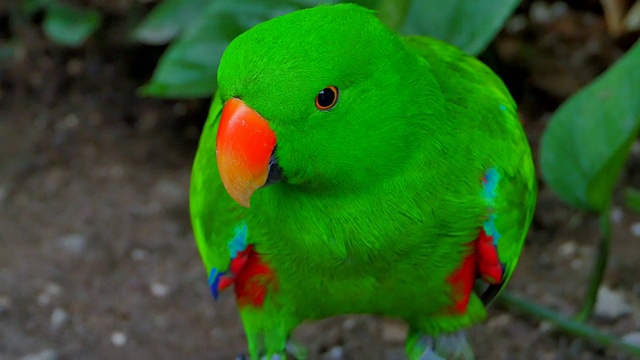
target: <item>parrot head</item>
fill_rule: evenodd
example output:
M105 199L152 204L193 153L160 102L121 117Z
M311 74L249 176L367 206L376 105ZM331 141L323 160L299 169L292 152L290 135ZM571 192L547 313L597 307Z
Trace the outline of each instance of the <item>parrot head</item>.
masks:
M220 176L227 191L236 202L247 207L254 192L263 187L274 183L320 193L348 191L357 192L394 174L409 161L411 149L426 133L415 120L422 113L436 113L441 110L440 92L424 61L406 50L401 39L380 23L373 12L354 5L325 6L299 11L262 23L242 34L231 42L222 56L218 72L219 93L223 106L216 141L216 155Z

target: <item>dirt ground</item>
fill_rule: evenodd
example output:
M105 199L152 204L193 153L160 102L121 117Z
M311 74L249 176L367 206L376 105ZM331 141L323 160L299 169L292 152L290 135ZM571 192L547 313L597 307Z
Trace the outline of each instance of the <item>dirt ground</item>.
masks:
M148 79L162 49L129 44L122 40L127 2L96 2L107 15L102 34L79 49L69 50L53 45L43 37L36 19L13 28L5 5L0 4L0 47L13 38L21 41L14 59L0 61L0 359L48 360L65 359L232 359L246 348L232 293L225 293L216 304L210 296L205 273L193 241L188 214L188 188L191 164L208 101L165 101L136 97L135 89ZM482 58L504 78L520 106L521 118L535 150L550 115L564 99L598 75L627 50L638 34L616 39L609 37L598 1L575 1L566 3L525 2ZM536 217L510 291L571 315L579 308L597 242L597 217L567 208L542 182ZM470 330L470 339L479 359L626 359L630 356L558 333L550 325L494 307L487 322ZM614 245L594 325L640 344L640 216L625 209L619 194L612 212ZM296 332L297 340L309 346L312 359L403 359L404 325L393 320L362 316L347 316L305 325ZM619 188L640 184L640 146L636 144Z

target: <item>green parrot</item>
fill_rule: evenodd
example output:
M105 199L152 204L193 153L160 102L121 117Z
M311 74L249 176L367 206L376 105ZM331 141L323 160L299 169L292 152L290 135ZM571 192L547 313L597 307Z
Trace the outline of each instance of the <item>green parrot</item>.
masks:
M382 24L373 11L349 3L301 10L261 23L234 39L223 54L218 71L218 86L193 165L190 195L190 210L197 245L208 273L212 296L233 285L251 359L283 359L291 348L290 334L301 322L356 312L399 318L410 325L405 348L409 359L474 358L462 330L487 318L485 306L500 291L514 271L533 213L536 195L535 173L530 149L516 112L516 105L501 80L481 62L440 41L420 36L399 36ZM488 284L476 294L476 281ZM304 351L297 347L294 356L304 358Z

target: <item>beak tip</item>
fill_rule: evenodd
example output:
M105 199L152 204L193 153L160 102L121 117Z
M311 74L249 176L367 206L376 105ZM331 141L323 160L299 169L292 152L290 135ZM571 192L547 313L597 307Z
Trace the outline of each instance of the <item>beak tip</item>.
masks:
M253 193L253 191L237 191L237 189L232 189L226 188L227 192L236 203L243 207L248 208L250 207L250 199Z

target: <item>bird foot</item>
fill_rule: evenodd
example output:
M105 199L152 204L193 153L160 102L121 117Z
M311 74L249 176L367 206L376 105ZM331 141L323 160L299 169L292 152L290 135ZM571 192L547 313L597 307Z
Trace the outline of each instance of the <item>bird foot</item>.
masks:
M292 339L289 339L286 344L286 349L287 353L293 355L294 359L299 360L303 360L307 359L307 351L306 347Z
M434 338L425 334L416 334L410 337L407 347L407 352L410 359L415 360L471 360L475 359L473 352L463 332L461 331L454 333L441 335Z
M260 360L286 360L287 358L286 353L292 355L294 359L299 360L305 360L307 357L307 352L306 348L302 345L290 339L286 344L285 351L280 354L264 355L259 357ZM235 360L251 360L250 356L241 353L236 356Z

